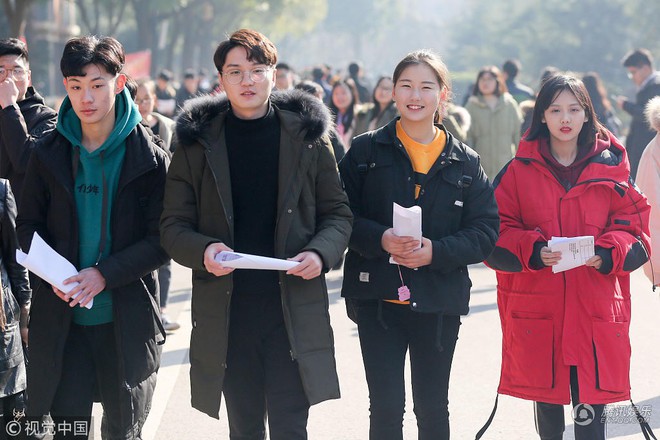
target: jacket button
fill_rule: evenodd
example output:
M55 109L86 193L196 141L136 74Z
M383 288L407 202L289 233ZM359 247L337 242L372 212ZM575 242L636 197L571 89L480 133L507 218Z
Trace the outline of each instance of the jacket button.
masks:
M444 165L446 163L443 159L443 161L441 161L441 165Z
M425 189L421 189L420 191L420 195L423 195L425 191L423 190Z
M192 324L195 329L197 327L197 323L196 320L193 320Z
M526 330L526 334L528 334L528 335L532 333L531 330Z
M288 208L290 209L287 209L287 213L291 214L292 213L292 209Z
M410 181L413 179L409 176L407 180Z
M227 368L227 366L225 362L224 362L220 365L225 369Z
M618 331L616 334L617 337L620 337L621 335L620 331L619 333Z
M412 307L415 307L413 308L417 307L417 303L415 302L413 302L412 305Z
M226 293L228 295L232 294L231 293L230 290L227 290Z
M310 143L308 146L309 149L312 149L313 147L312 143L311 145Z

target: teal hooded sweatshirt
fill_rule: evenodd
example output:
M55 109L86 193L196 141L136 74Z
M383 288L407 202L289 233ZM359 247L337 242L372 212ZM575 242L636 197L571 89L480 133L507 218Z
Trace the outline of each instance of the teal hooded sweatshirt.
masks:
M73 110L69 97L65 98L59 111L57 129L72 145L74 159L79 156L74 186L74 192L79 228L79 269L95 266L100 259L108 256L111 251L112 234L111 225L112 205L117 192L118 184L126 148L126 138L142 119L137 106L131 98L128 91L125 87L122 92L116 95L115 106L115 127L104 143L91 154L81 145L82 133L80 120ZM80 325L97 325L113 322L112 292L105 289L95 297L92 308L74 307L73 322ZM107 216L103 220L103 189L107 188ZM101 227L106 229L105 245L101 255Z

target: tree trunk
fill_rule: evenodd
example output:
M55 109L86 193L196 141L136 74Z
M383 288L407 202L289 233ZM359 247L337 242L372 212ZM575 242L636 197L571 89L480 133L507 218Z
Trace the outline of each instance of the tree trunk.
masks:
M10 35L8 36L18 38L24 36L27 12L30 10L33 0L25 0L12 2L9 0L3 0L3 8L9 24Z

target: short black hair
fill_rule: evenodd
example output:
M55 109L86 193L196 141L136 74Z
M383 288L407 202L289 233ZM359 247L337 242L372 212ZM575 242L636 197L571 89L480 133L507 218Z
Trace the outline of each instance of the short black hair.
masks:
M160 79L167 81L172 81L173 77L173 73L170 70L166 69L162 69L158 74L157 78Z
M194 69L190 68L189 68L184 71L184 76L183 74L184 79L195 79L197 75Z
M84 72L84 68L91 64L97 65L103 67L109 74L114 75L118 74L122 70L125 63L125 54L123 46L119 41L112 37L101 37L89 35L70 39L66 44L63 53L60 64L62 75L66 78L73 76L85 76Z
M22 41L18 39L14 38L10 38L6 39L0 39L0 56L11 55L17 55L22 58L27 62L29 62L28 49L26 44Z
M354 77L355 76L360 72L361 68L360 64L357 62L351 62L348 67L348 71L350 75Z
M646 65L652 67L653 65L653 57L651 53L648 49L639 48L629 52L623 57L622 61L623 67L641 67Z
M520 62L516 59L509 59L504 62L502 67L502 71L505 72L510 79L514 79L518 74L520 70L521 66Z
M285 70L292 71L292 69L289 64L288 64L284 62L281 62L276 65L276 69L279 70Z
M304 91L309 94L314 95L318 94L323 95L324 91L322 87L317 83L312 81L307 80L303 80L294 86L295 89Z

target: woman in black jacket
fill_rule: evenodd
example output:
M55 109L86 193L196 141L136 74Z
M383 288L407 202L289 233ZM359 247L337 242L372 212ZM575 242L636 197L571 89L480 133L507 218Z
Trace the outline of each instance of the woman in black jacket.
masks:
M346 299L349 316L357 322L370 396L370 440L401 440L405 397L404 368L406 352L410 353L414 407L420 439L449 439L448 404L449 374L460 323L460 315L467 314L470 286L467 265L485 260L493 248L498 236L499 219L492 189L475 152L455 139L439 122L450 93L449 72L438 56L428 51L417 51L406 56L395 68L393 96L401 116L382 128L357 137L340 164L340 171L354 216L354 227L346 260L342 294ZM405 207L420 206L422 213L422 238L395 236L392 226L393 202Z
M0 426L0 432L6 432L6 424L13 420L20 419L25 409L26 370L22 346L22 341L27 345L27 326L31 296L27 270L16 262L16 250L18 246L15 223L17 212L15 200L9 182L5 179L0 179L0 275L1 279L0 300L0 337L4 341L0 345L0 413L3 417Z

